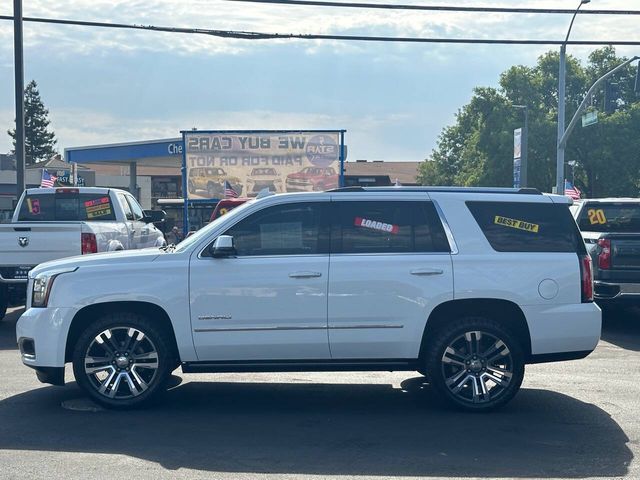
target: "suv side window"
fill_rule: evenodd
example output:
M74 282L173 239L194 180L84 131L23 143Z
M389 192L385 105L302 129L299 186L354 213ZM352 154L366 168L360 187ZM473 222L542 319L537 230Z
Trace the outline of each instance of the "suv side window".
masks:
M143 219L144 215L143 211L141 207L138 203L132 196L126 195L127 200L130 206L133 216L134 220L138 221Z
M406 253L451 252L443 227L432 202L408 201L339 201L332 203L334 221L331 234L331 253Z
M134 217L130 207L124 195L118 192L117 197L119 202L125 214L125 216L126 220L133 221Z
M328 253L328 230L323 213L326 203L303 202L272 206L259 211L242 220L226 231L224 235L233 235L237 256L292 255L317 254Z
M586 253L581 235L567 205L548 203L527 203L467 201L466 204L489 242L493 249L500 252L576 252L581 254Z

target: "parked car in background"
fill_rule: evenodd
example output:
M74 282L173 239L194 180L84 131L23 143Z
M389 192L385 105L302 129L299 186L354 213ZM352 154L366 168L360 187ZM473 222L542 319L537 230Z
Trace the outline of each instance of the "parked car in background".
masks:
M640 199L630 198L602 198L576 201L571 208L593 261L594 271L594 298L604 307L629 304L640 304Z
M0 225L0 319L5 315L7 304L24 303L28 272L37 265L44 262L77 255L101 252L164 246L165 242L163 234L153 224L164 220L164 211L144 211L132 195L123 190L91 187L74 188L43 188L27 189L19 200L11 223Z
M288 175L286 179L286 192L311 191L322 191L337 188L339 183L339 175L333 167L304 167L301 171L294 173Z
M43 382L64 385L65 364L71 361L77 384L94 400L110 408L129 408L143 405L164 391L171 372L180 365L184 372L332 371L417 371L427 374L434 394L461 409L484 411L499 407L513 398L523 381L526 364L583 358L594 349L600 337L601 311L592 301L591 262L568 207L568 198L515 189L391 188L354 188L318 193L269 195L241 205L172 248L97 255L42 264L29 273L29 307L19 319L16 330L22 360Z
M196 195L200 192L205 192L209 198L224 198L224 183L226 179L239 196L242 192L242 185L239 178L227 175L224 169L217 167L193 167L189 169L189 174L187 184L189 193Z
M232 210L250 200L249 198L227 198L219 201L216 205L212 213L209 221L212 222L218 218L228 213Z
M267 167L261 167L252 169L246 180L246 195L251 197L256 195L265 188L274 193L279 193L283 192L283 184L281 176L275 168Z

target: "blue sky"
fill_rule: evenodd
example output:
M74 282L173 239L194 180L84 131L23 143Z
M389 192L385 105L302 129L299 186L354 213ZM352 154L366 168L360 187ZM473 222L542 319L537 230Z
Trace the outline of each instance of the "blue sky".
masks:
M496 86L499 74L513 64L533 64L546 47L425 45L284 40L272 41L249 41L213 38L205 36L44 25L25 23L25 80L36 79L58 139L58 148L179 136L180 129L345 129L350 159L421 161L430 154L442 129L454 121L455 112L471 98L473 86ZM24 0L24 15L99 21L270 32L442 37L563 38L570 20L567 16L491 15L346 9L232 3L221 0L146 1L84 0ZM5 131L14 125L12 22L0 22L0 153L11 149L11 141ZM637 30L638 18L579 16L572 34L572 39L640 40ZM574 8L578 1L519 0L518 6ZM587 8L627 9L638 3L625 0L593 0ZM428 4L512 6L512 1L432 1ZM5 0L0 5L0 15L12 15L12 2ZM590 49L570 47L570 53L585 59ZM620 48L619 54L637 55L639 48ZM403 0L395 3L426 3Z

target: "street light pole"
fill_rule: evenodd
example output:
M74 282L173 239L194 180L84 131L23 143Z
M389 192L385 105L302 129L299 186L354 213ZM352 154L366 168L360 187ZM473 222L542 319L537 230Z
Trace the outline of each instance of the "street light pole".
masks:
M557 125L558 129L557 142L556 184L556 193L561 195L564 194L564 169L565 147L560 143L565 131L565 106L566 84L566 47L574 21L582 5L590 2L590 0L581 0L573 15L565 40L560 48L560 54L558 92L558 120Z
M23 54L23 33L22 0L14 0L14 59L15 81L15 105L16 127L15 134L16 182L16 199L19 199L25 188L25 130L24 107L24 77Z
M528 105L512 105L513 108L522 109L524 112L524 124L521 141L521 166L520 183L522 188L526 188L528 185L528 117Z

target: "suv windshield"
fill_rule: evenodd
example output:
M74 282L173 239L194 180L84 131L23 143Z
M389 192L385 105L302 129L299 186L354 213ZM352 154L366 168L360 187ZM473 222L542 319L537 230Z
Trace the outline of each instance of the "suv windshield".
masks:
M271 168L254 168L251 173L252 177L254 175L277 175L275 169Z
M205 238L209 236L211 231L217 227L219 223L240 214L243 210L253 203L253 201L248 201L235 208L228 213L215 219L212 222L184 240L177 245L175 251L183 251Z
M578 221L579 226L582 231L603 232L640 232L640 203L589 203L583 208Z

